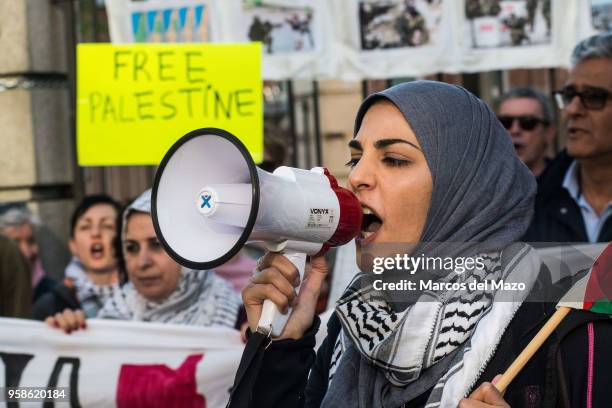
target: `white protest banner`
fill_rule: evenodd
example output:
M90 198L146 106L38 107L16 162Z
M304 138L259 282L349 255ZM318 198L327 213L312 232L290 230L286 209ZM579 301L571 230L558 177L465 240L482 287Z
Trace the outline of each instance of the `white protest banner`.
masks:
M49 328L40 322L18 319L0 318L0 388L31 387L67 387L68 391L65 402L58 402L56 406L107 407L177 407L210 408L225 407L243 349L243 345L238 331L225 328L204 328L163 324L90 319L85 330L76 331L69 335L60 330ZM41 401L26 406L43 406ZM5 398L0 395L0 406Z

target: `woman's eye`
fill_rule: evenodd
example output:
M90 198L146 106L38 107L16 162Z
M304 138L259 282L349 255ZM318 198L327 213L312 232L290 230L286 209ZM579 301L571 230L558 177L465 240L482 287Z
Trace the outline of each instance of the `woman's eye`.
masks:
M384 157L383 162L387 165L391 167L399 167L407 165L410 162L407 160L394 158L392 157Z
M113 224L105 224L101 226L103 227L102 228L106 230L115 231L115 225Z
M162 244L161 246L160 242L156 239L149 241L149 248L153 251L159 251L163 249Z
M90 229L91 229L91 224L82 224L84 225L80 225L78 228L79 231L86 231Z
M344 165L350 168L354 168L357 164L359 160L359 158L352 158Z
M139 249L139 247L137 244L131 243L127 243L124 247L125 252L130 254L134 254L138 253Z

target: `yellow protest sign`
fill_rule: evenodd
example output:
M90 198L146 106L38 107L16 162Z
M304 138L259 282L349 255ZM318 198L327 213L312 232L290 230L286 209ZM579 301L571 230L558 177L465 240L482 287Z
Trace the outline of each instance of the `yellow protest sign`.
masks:
M260 43L238 44L140 44L118 45L98 44L79 44L77 50L77 147L79 164L84 166L105 165L157 165L174 142L189 131L205 127L219 127L236 135L246 146L256 162L261 162L263 155L263 117Z

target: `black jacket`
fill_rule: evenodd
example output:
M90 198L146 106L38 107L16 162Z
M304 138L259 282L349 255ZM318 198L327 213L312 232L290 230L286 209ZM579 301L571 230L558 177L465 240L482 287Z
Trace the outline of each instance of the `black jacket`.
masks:
M59 282L52 278L47 276L43 276L39 282L33 290L33 302L36 302L40 297L49 292L53 290L53 289Z
M514 408L551 407L584 407L587 389L588 347L587 325L594 323L595 343L594 373L592 385L593 407L612 407L612 392L608 371L612 364L612 319L606 315L573 310L538 351L509 386L504 396L505 400ZM329 368L335 342L340 330L340 322L334 314L328 324L328 335L316 354L313 350L315 334L318 328L318 317L312 327L301 340L284 340L273 342L265 352L250 407L319 407L327 390ZM503 373L553 313L555 303L525 302L519 309L506 331L492 358L474 386L476 389L482 382L490 381L498 374ZM423 407L431 390L427 390L424 394L405 404L404 408Z
M40 320L44 320L48 317L58 313L62 312L66 309L76 310L81 308L80 302L78 300L74 289L63 283L57 283L53 288L40 296L34 304L34 319Z
M538 190L536 198L534 216L527 232L521 240L525 242L589 242L581 211L578 205L566 189L562 186L565 175L573 160L563 150L550 164L538 179ZM612 216L604 223L597 240L599 242L607 242L612 241Z

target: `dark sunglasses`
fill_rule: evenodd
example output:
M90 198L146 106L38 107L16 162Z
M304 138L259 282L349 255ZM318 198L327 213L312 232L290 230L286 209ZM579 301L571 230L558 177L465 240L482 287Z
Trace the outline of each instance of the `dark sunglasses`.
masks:
M553 92L558 108L563 109L569 105L576 96L578 96L583 107L590 110L600 110L604 108L608 99L609 99L612 94L610 91L602 88L586 88L580 92L576 90L573 86L566 86L560 90Z
M539 124L548 125L548 121L537 117L531 116L498 116L499 121L501 122L505 129L509 130L513 125L514 121L517 120L521 129L528 131L535 129Z

